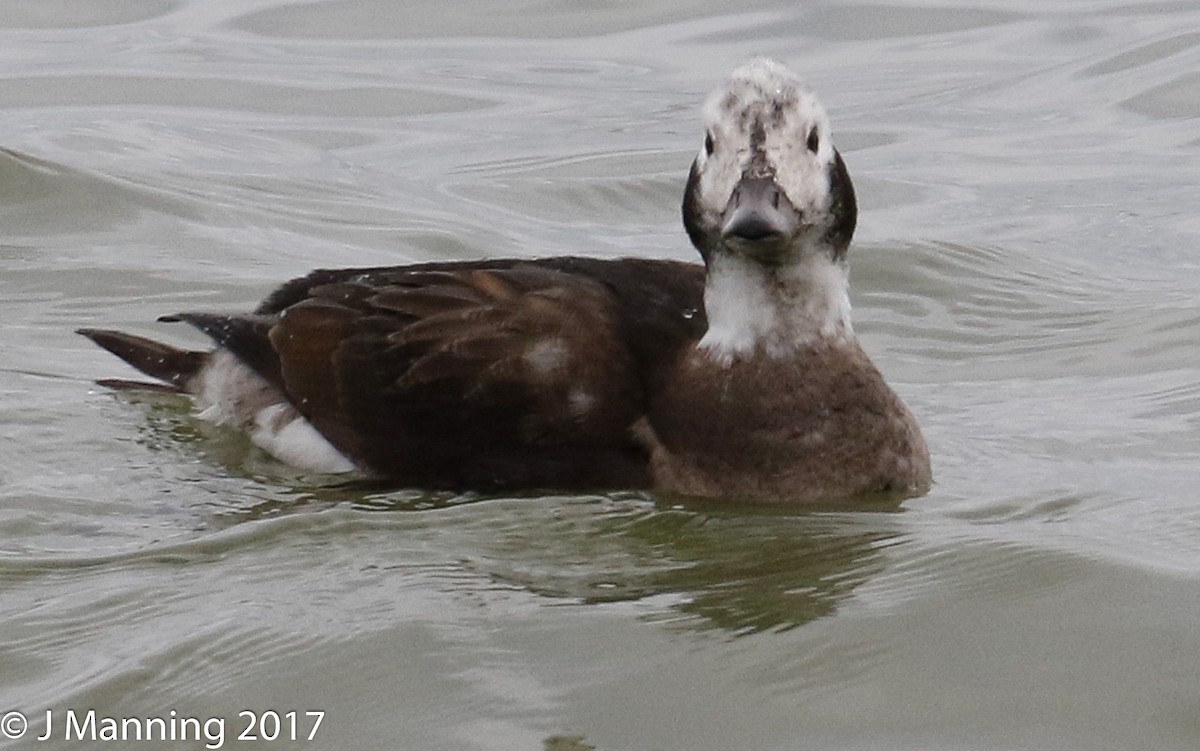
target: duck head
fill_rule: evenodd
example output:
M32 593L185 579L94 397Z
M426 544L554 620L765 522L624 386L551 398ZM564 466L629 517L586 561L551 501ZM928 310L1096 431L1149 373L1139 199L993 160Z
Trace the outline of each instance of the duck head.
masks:
M839 152L833 147L827 115L809 88L782 64L760 57L739 68L707 98L703 111L705 135L703 144L692 165L683 203L683 220L691 240L711 269L714 256L729 254L766 266L781 266L796 262L807 254L820 253L840 263L853 235L857 213L854 189Z

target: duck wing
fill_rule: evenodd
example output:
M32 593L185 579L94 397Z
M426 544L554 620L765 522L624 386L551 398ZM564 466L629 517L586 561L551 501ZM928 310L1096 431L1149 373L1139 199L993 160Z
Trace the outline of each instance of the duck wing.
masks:
M703 270L690 264L560 258L549 261L430 264L398 268L318 271L282 286L251 315L230 317L188 313L174 317L198 326L282 391L290 401L337 449L376 472L425 487L516 488L639 487L649 483L645 452L631 437L630 426L644 414L648 390L656 388L656 375L682 346L701 335Z

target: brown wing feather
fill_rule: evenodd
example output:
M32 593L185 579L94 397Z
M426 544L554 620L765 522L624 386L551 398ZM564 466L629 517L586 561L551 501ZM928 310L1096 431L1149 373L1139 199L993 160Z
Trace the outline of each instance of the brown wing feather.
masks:
M645 412L648 393L660 389L681 348L692 346L704 330L702 266L669 261L568 258L453 262L370 269L319 270L281 286L249 316L186 314L169 318L195 324L282 390L290 400L335 446L358 462L400 482L427 487L490 489L645 487L650 483L646 450L631 437L631 427Z
M625 476L644 474L644 457L630 439L629 428L641 412L641 386L628 350L620 340L611 291L593 279L554 270L516 265L507 269L390 272L387 279L338 280L312 287L309 297L284 308L269 334L288 397L336 446L382 472L425 484L484 486L601 484L597 467L611 475L614 463ZM578 477L580 482L564 482L563 477Z
M313 297L295 304L282 313L268 333L269 343L277 359L284 393L309 421L338 448L352 457L362 454L361 440L342 408L341 392L334 371L338 350L353 333L359 317L354 308L319 297Z

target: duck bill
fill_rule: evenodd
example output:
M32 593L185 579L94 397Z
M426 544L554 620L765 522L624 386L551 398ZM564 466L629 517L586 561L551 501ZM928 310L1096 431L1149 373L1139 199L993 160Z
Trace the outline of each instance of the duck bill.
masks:
M767 261L782 254L789 246L799 227L799 215L782 189L771 176L752 177L744 176L734 188L724 212L721 233L726 245L760 260Z

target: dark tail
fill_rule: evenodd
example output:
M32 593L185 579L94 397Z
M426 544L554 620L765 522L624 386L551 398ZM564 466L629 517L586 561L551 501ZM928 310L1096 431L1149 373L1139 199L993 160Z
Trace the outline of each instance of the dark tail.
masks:
M193 378L207 362L209 354L205 352L184 350L149 339L117 331L85 328L77 331L143 373L163 383L143 383L118 379L109 379L98 381L101 385L123 389L139 389L180 392L187 392Z

